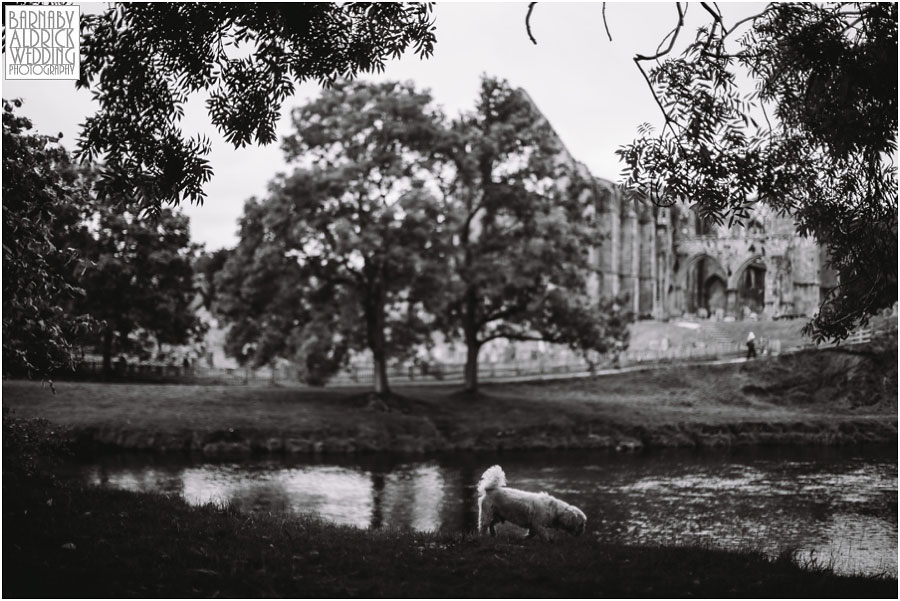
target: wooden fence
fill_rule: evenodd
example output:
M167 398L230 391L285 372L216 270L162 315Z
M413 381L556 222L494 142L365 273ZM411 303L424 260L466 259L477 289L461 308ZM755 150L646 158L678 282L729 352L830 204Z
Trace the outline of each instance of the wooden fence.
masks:
M219 384L271 383L296 379L296 375L286 370L265 368L254 370L243 368L217 368L185 366L147 362L143 363L127 363L113 362L111 379L123 381L144 382L163 382ZM104 375L101 360L87 360L77 365L75 379L102 379Z
M501 380L529 376L574 374L589 371L592 367L585 361L548 361L535 360L527 361L496 363L480 363L479 368L479 380ZM441 363L424 366L395 366L387 370L389 380L396 383L416 384L444 382L460 382L464 380L465 363ZM350 369L336 374L329 382L329 386L348 386L362 384L370 384L374 378L373 366L356 366Z
M735 358L747 354L746 344L737 342L715 342L707 344L659 349L628 349L616 355L608 354L592 366L585 360L560 360L538 359L525 361L479 364L479 377L480 381L501 381L513 379L552 376L581 375L600 370L646 364L660 364ZM302 386L295 369L289 366L265 367L254 370L246 368L216 368L147 363L114 363L113 379L123 381L163 382L234 385L289 385ZM395 365L388 368L388 378L393 384L414 385L463 382L464 378L464 363L434 363L426 365ZM354 365L338 373L328 382L328 386L370 386L375 376L371 365ZM757 338L757 351L760 355L790 352L812 348L832 348L837 343L825 343L817 346L812 342L783 349L781 341ZM102 378L102 363L97 360L88 360L79 365L75 378L94 379ZM874 333L871 327L853 333L839 345L850 345L870 342Z

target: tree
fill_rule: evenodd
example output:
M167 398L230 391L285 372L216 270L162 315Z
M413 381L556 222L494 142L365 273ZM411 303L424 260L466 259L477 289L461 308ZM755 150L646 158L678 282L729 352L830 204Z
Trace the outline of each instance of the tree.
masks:
M164 208L155 216L148 216L132 205L112 203L106 200L96 200L90 204L81 234L70 239L87 265L80 280L85 292L76 307L101 321L102 325L96 335L86 340L98 347L103 357L103 372L108 377L112 374L112 354L131 352L146 353L152 344L185 344L203 332L193 306L197 292L192 265L197 248L191 243L187 216Z
M296 132L283 142L288 160L299 164L294 173L275 179L265 202L247 204L236 257L225 264L232 281L219 280L224 288L235 290L243 275L260 279L258 289L251 279L240 296L248 301L259 299L259 304L245 304L247 337L263 340L273 331L276 339L290 331L283 352L296 353L304 343L306 364L313 357L323 357L325 367L333 367L345 349L369 349L375 366L374 392L385 397L390 391L387 375L388 359L401 356L423 339L425 313L409 291L426 263L433 229L440 223L436 204L424 186L430 175L430 150L440 133L440 117L430 107L431 97L404 83L371 84L339 82L315 100L293 111L292 119ZM272 272L291 274L281 282L273 282Z
M218 296L216 284L216 275L220 272L231 255L231 249L221 248L211 252L202 251L196 260L193 267L194 271L200 278L200 285L199 289L202 299L203 305L207 310L214 311L214 304Z
M158 209L163 202L178 203L183 197L201 203L204 197L202 186L211 177L211 167L203 156L209 152L209 142L201 137L187 139L179 127L186 101L193 92L209 91L207 105L211 121L236 148L252 143L267 144L275 140L275 126L283 101L293 93L295 84L314 79L327 88L340 79L355 77L360 72L382 72L387 58L397 58L409 47L421 57L430 56L435 40L429 4L383 3L258 3L240 4L218 3L171 4L116 3L100 15L82 15L82 71L77 86L91 89L100 106L98 113L85 121L81 134L79 156L104 157L103 191L115 197L133 198L142 208Z
M15 113L21 102L3 100L3 106L3 355L4 375L35 375L46 378L59 368L72 368L80 355L75 339L95 325L88 315L68 312L69 304L83 292L77 285L76 275L81 267L77 254L66 241L77 220L78 208L87 199L87 193L73 173L66 150L57 144L59 138L31 133L32 125L28 119Z
M538 340L569 344L576 348L604 352L626 335L627 315L619 309L614 299L592 300L588 288L596 274L590 259L590 248L599 242L599 234L591 219L593 211L590 179L583 178L565 154L556 134L523 91L512 89L507 82L484 77L475 111L454 121L446 142L438 150L448 159L442 186L445 238L440 251L446 255L445 269L433 270L419 284L430 291L429 309L440 318L437 325L451 338L462 339L466 345L465 390L477 391L478 357L482 346L493 339Z
M684 200L692 202L701 217L717 222L745 219L754 203L763 203L794 216L800 233L811 235L827 249L840 283L824 300L818 314L804 329L817 340L845 338L852 329L897 300L897 182L894 158L897 148L897 3L812 4L808 3L773 3L754 16L728 26L717 4L699 3L710 19L678 57L674 45L684 26L685 5L676 2L678 21L654 54L633 59L653 92L665 120L661 132L642 125L637 140L620 148L625 186L638 196L665 206ZM756 88L743 96L740 82L748 78ZM647 73L644 64L655 65Z
M345 341L351 333L340 328L351 321L342 319L343 298L310 295L304 270L285 242L269 234L265 221L268 205L251 198L246 204L240 222L239 243L228 255L227 259L214 278L217 293L213 309L229 326L226 336L225 352L243 364L258 367L282 357L300 360L299 374L308 384L321 385L343 365L350 347Z

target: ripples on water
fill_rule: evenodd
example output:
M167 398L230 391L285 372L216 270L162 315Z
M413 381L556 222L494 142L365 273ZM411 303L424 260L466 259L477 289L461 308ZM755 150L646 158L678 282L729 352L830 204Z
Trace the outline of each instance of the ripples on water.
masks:
M774 555L791 548L802 561L810 560L845 573L897 574L897 458L895 449L765 449L749 451L688 452L676 451L623 455L600 453L529 453L402 462L375 460L304 464L279 461L258 461L230 464L153 462L119 457L74 468L90 484L140 491L156 491L181 495L190 503L231 502L248 511L314 513L334 523L358 527L469 530L475 527L477 512L474 487L483 470L495 462L503 465L512 486L528 490L544 490L581 507L589 517L588 531L604 541L634 544L682 544L758 550Z

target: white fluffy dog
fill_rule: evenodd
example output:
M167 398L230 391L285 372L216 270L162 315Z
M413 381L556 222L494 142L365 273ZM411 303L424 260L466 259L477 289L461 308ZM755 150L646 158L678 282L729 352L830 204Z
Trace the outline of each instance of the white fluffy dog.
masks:
M556 528L577 535L584 532L587 516L579 509L546 493L533 493L506 487L506 477L500 465L494 465L485 471L478 485L479 500L479 532L483 533L487 528L492 536L497 536L493 525L507 521L527 529L529 538L537 535L544 539L548 538L547 529Z

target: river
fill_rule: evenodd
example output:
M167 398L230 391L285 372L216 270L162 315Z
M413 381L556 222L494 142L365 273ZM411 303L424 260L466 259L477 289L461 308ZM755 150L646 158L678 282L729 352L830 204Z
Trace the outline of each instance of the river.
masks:
M588 516L587 534L604 541L631 544L702 545L735 549L756 549L772 556L790 548L800 560L833 567L839 573L897 574L898 463L896 447L812 448L785 447L694 451L666 451L623 454L604 452L540 452L453 456L422 459L371 457L314 461L265 460L234 463L212 463L141 456L110 456L69 466L70 475L92 485L181 495L191 504L233 502L246 511L313 513L335 523L359 527L467 530L475 528L477 514L475 486L483 470L495 463L502 465L511 486L534 491L544 490L580 507Z

